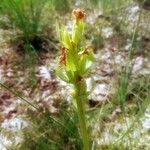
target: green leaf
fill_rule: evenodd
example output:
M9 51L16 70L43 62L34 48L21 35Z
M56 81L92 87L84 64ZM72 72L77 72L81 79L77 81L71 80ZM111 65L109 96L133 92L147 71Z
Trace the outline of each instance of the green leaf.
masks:
M69 79L66 72L61 66L57 66L56 71L56 75L61 79L64 81L69 83Z
M61 28L62 29L59 29L59 25L56 30L57 30L60 41L63 46L64 47L68 49L72 48L72 46L71 39L69 34L63 25Z
M86 63L85 68L87 70L91 67L94 60L94 56L92 51L88 54L90 55L87 55Z
M91 52L88 54L82 54L82 52L80 52L81 58L80 56L79 67L79 71L80 75L84 75L88 73L89 70L92 65L94 58L94 56L92 52Z
M67 71L71 71L75 72L76 70L76 65L74 64L76 64L75 60L76 62L75 57L75 56L72 50L71 49L67 51L66 56L66 69Z
M72 33L72 40L74 44L75 42L76 46L82 38L84 31L84 23L81 21L77 23L74 23Z
M66 71L66 73L69 79L70 83L74 83L74 72L70 71Z
M87 70L92 66L93 62L92 60L88 59L87 58L85 66L85 70Z
M85 74L86 66L86 58L87 60L86 55L82 56L81 57L79 63L79 71L80 75L84 75Z
M73 106L77 109L77 103L75 98L73 96L72 98L72 102Z
M63 32L63 39L64 47L68 48L66 49L71 49L72 47L72 46L69 33L65 30Z

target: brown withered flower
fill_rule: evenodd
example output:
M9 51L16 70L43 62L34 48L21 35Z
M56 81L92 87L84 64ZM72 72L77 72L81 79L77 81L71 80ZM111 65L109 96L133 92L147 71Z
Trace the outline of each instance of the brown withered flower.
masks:
M59 64L66 65L66 48L62 47L61 50L61 54Z
M77 8L78 9L74 9L72 12L73 17L74 16L77 22L80 20L84 19L86 16L86 14L84 10Z

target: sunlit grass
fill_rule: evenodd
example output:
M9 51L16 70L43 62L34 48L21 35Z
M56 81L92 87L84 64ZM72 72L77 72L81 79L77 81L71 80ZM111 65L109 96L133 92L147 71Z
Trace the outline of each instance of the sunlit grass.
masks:
M17 0L5 0L4 2L3 0L2 6L3 12L8 14L8 16L11 20L13 26L13 22L22 32L26 42L29 41L30 37L33 36L37 35L39 32L39 28L42 11L44 6L46 2L46 0L40 0L42 1L36 0L21 0L23 1Z

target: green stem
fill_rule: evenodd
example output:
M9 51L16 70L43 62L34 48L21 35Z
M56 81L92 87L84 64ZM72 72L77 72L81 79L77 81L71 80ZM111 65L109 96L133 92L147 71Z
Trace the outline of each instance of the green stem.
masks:
M82 84L78 83L80 84L75 85L75 93L76 93L74 98L75 98L77 105L77 113L78 115L80 128L81 136L83 143L83 150L89 150L89 139L86 123L85 108L84 103L87 98L84 94L83 96L82 89Z

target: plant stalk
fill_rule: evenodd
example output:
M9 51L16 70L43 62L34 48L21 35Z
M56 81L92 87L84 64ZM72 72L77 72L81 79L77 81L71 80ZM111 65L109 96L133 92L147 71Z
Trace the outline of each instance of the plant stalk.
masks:
M82 140L83 144L83 150L89 150L89 137L86 123L85 108L84 103L87 98L87 96L85 95L83 95L82 91L83 89L82 84L78 83L79 84L75 85L75 97L74 97L76 101L77 107L77 112L79 120L80 130Z

